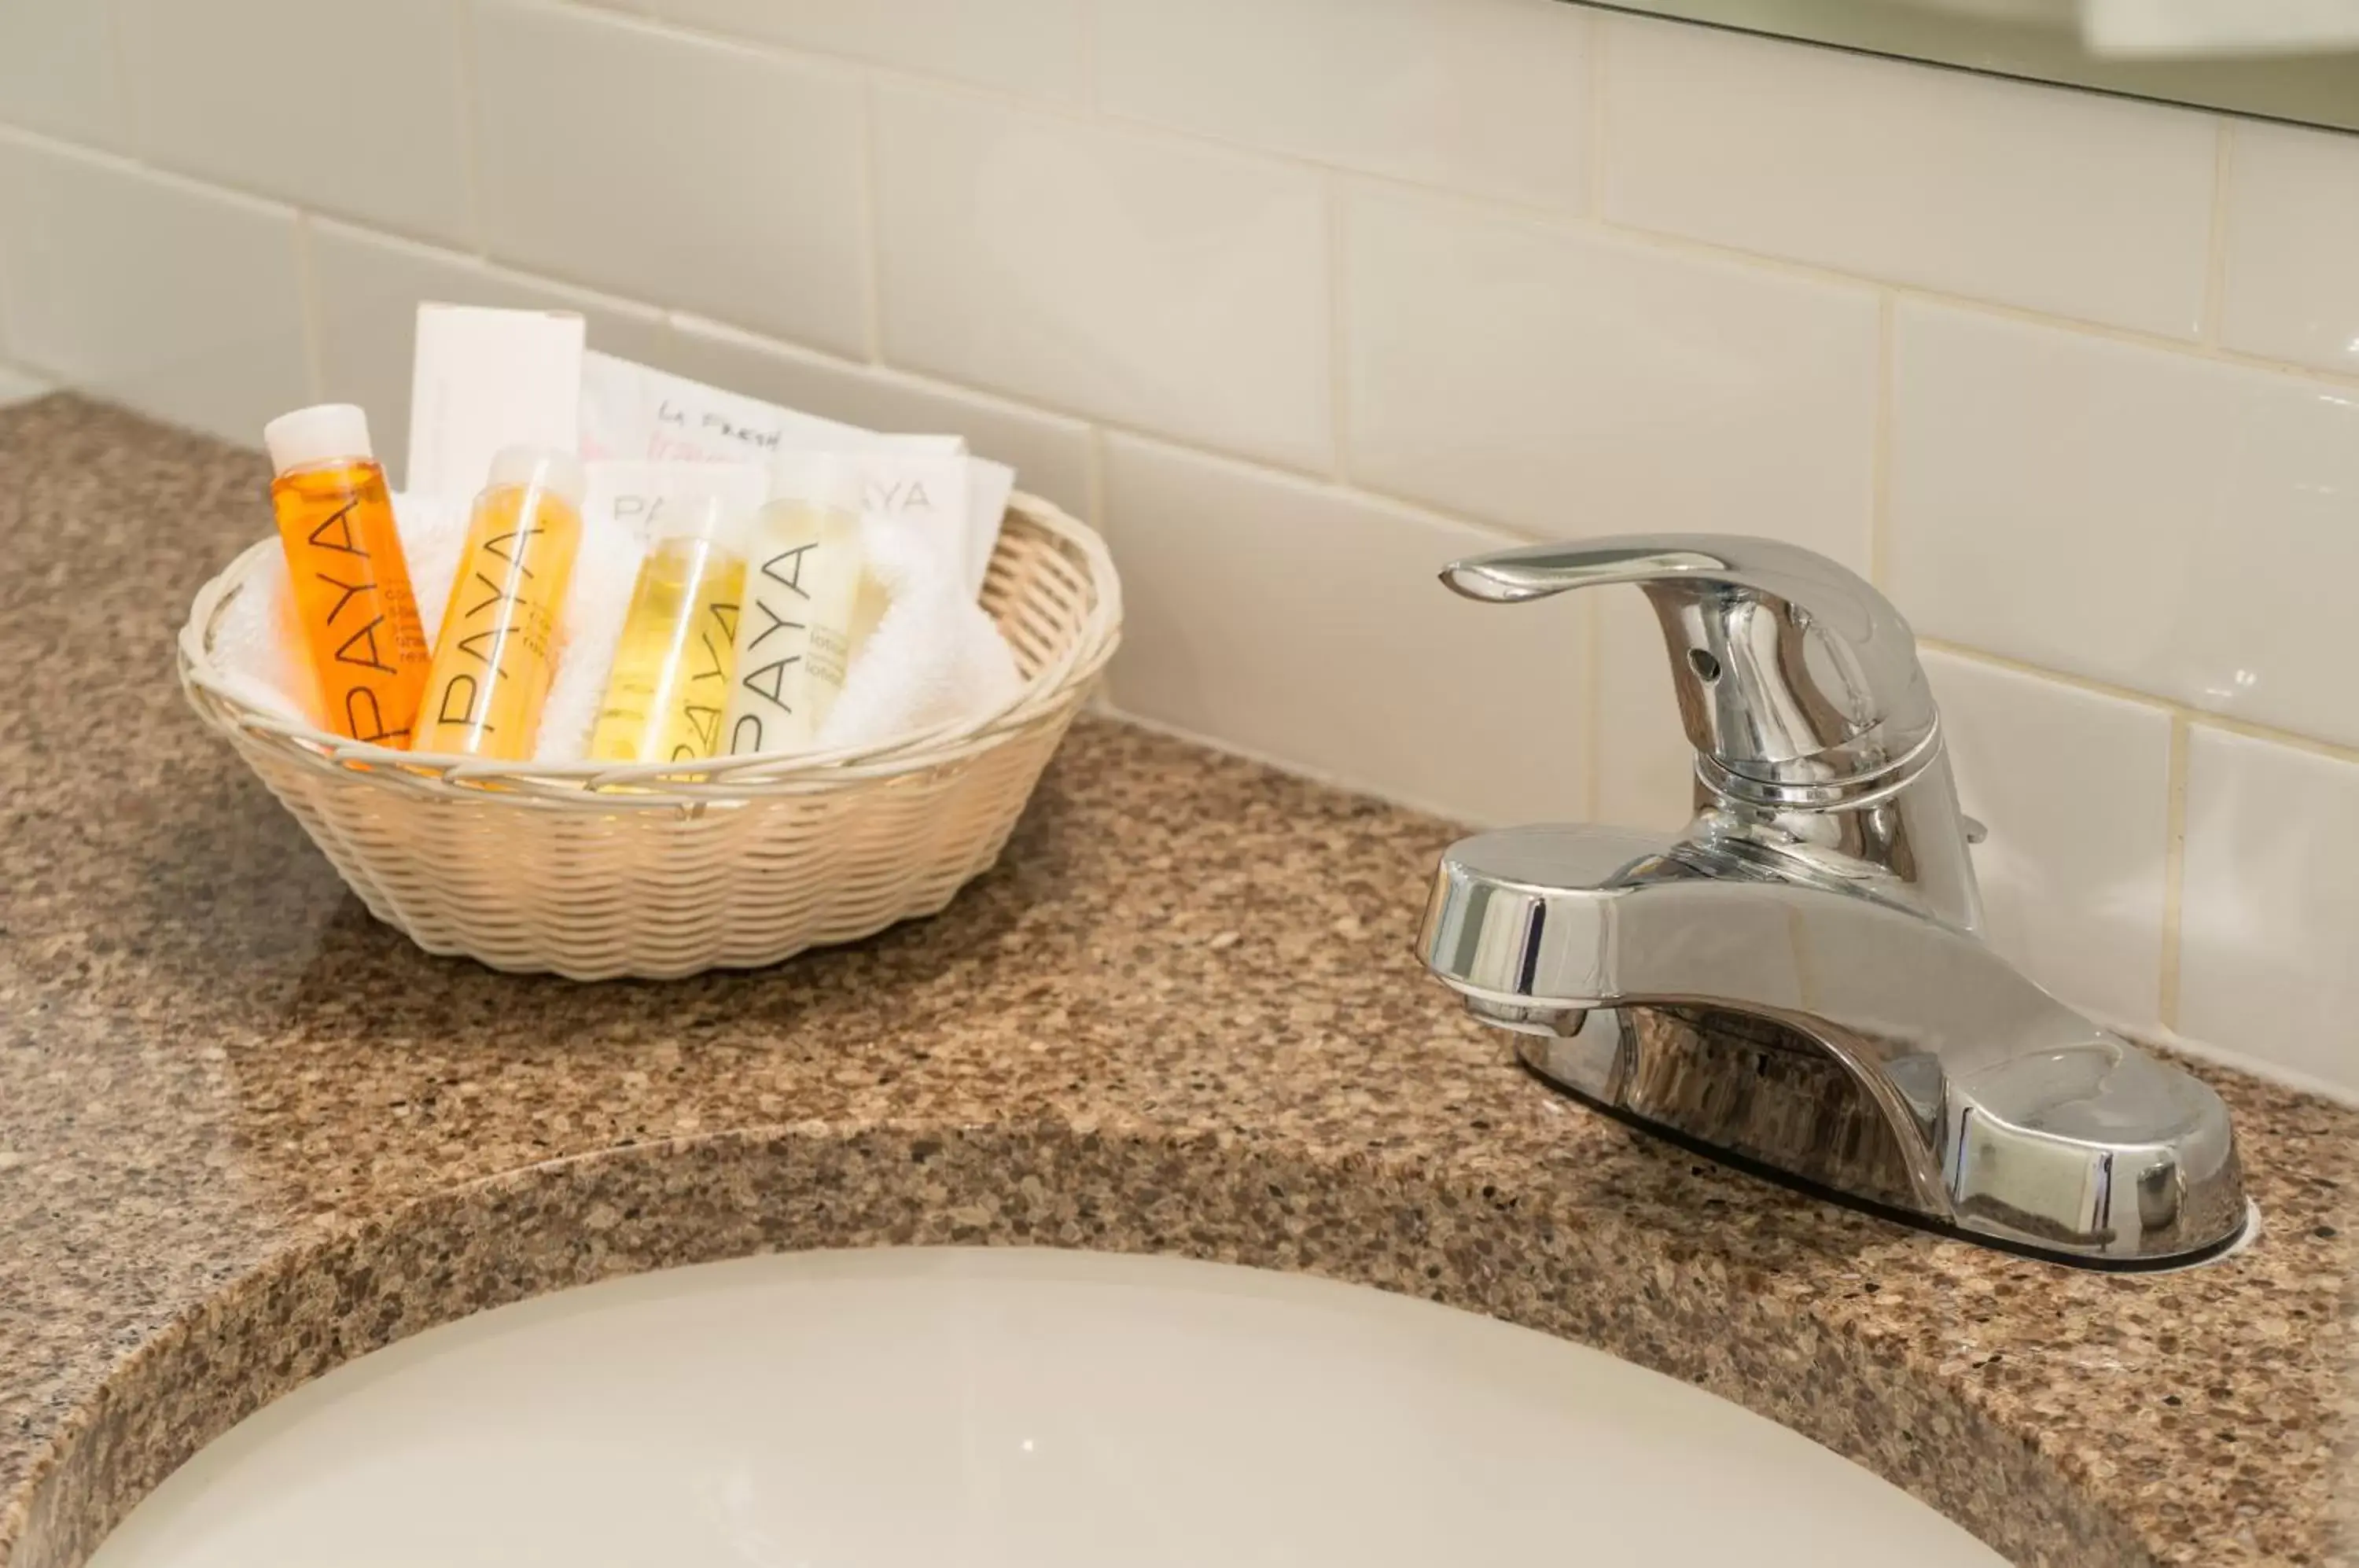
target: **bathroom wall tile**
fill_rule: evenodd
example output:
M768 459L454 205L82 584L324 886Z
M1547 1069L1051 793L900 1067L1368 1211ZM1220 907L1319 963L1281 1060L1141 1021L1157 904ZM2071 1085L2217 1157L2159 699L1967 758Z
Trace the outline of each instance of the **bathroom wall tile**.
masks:
M138 148L149 160L249 191L439 239L472 244L459 6L428 0L113 0Z
M1070 410L1303 467L1326 467L1332 444L1328 403L1326 206L1317 175L1229 153L914 89L877 91L877 212L885 301L885 359Z
M1085 91L1086 0L995 0L984 5L967 0L653 0L654 9L672 19L789 47L847 56L910 71L965 80L1047 99L1079 100Z
M2333 1084L2347 1093L2359 1091L2359 765L2200 725L2192 731L2188 780L2186 855L2182 900L2179 1029L2190 1036Z
M1578 605L1564 616L1508 615L1455 598L1434 584L1433 572L1450 559L1502 544L1499 536L1310 483L1118 435L1106 438L1108 535L1125 580L1125 642L1113 675L1115 702L1123 710L1472 822L1575 819L1584 815L1583 740L1568 692L1580 690L1583 659Z
M417 305L426 301L513 308L572 310L583 313L593 347L645 362L661 355L671 338L658 311L492 267L479 259L322 220L312 220L306 234L317 306L316 321L324 396L360 404L368 413L375 444L398 483L406 452Z
M511 0L486 0L478 7L475 81L483 222L492 255L534 271L842 352L867 353L862 88L851 73L655 28L622 17Z
M8 0L0 5L0 121L105 146L119 146L125 139L122 93L112 56L106 7L95 0Z
M895 364L1171 436L1305 467L1325 467L1332 454L1325 202L1315 173L1162 137L1024 113L963 96L887 87L877 92L878 202L886 358Z
M2359 375L2359 275L2350 261L2359 251L2359 136L2241 121L2234 126L2226 213L2226 247L2222 338L2225 345L2284 361Z
M256 444L263 421L307 400L309 384L298 280L294 214L287 209L213 191L106 158L0 138L0 287L14 356L30 368L164 419L244 444Z
M1546 537L1647 530L1734 531L1786 538L1865 571L1870 525L1877 344L1876 304L1868 293L1687 256L1577 226L1530 226L1435 198L1360 190L1350 201L1345 261L1346 467L1353 481ZM1600 813L1636 826L1674 826L1688 816L1691 755L1679 724L1660 635L1637 593L1616 589L1596 596L1603 653L1594 692L1563 697L1568 711L1594 695ZM1538 605L1492 614L1553 616L1556 609Z
M1604 23L1604 212L1614 220L1858 274L2190 339L2200 331L2217 152L2217 123L2205 114L1696 27L1614 18Z
M970 451L1016 468L1019 488L1048 498L1080 517L1090 511L1089 430L1083 422L892 370L847 363L690 319L678 319L661 364L693 378L839 420L876 430L914 433L954 433L966 437Z
M1204 0L1179 6L1163 0L1097 0L1096 59L1099 104L1103 109L1320 161L1537 203L1576 206L1584 201L1590 149L1589 12L1556 0Z
M1867 292L1677 254L1576 225L1530 225L1438 198L1360 189L1349 201L1344 303L1348 470L1354 480L1545 536L1672 528L1799 535L1852 560L1864 555L1869 523L1877 353L1876 303Z
M1985 823L1990 836L1973 852L1984 894L1989 939L1999 951L2058 996L2124 1025L2149 1029L2159 1021L2171 720L2166 711L1932 649L1923 662L1940 708L1964 811Z
M2326 739L2359 742L2359 707L2351 703L2342 592L2359 572L2359 395L2323 383L1937 306L1904 304L1898 311L1887 566L1889 589L1919 632Z

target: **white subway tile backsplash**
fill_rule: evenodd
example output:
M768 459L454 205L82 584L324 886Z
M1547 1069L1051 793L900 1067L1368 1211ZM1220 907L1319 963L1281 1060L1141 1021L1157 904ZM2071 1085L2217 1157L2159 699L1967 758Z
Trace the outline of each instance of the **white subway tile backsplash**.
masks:
M1582 226L1529 225L1439 198L1362 188L1350 198L1344 275L1347 470L1355 481L1540 534L1565 535L1669 528L1767 533L1812 540L1850 561L1864 556L1870 521L1878 332L1876 302L1870 292L1677 254Z
M1324 468L1332 453L1327 320L1327 215L1321 183L1314 173L1149 135L1030 114L962 95L881 86L876 93L881 280L886 357L897 365L1042 400L1049 406L1302 467Z
M1577 819L1584 812L1583 744L1576 701L1586 656L1577 604L1560 615L1516 615L1457 599L1434 580L1448 561L1505 543L1495 535L1306 482L1116 435L1106 447L1107 532L1125 581L1125 636L1112 682L1124 710L1475 822Z
M474 258L322 220L312 220L306 234L316 301L316 327L324 397L360 404L367 412L378 453L398 483L407 446L416 308L426 301L514 308L570 310L583 313L592 346L642 362L663 355L671 339L659 311L498 269Z
M2359 1003L2359 765L2200 725L2191 735L2188 784L2178 1029L2181 1033L2353 1091L2359 1091L2359 1044L2350 1026Z
M2219 133L2207 115L1675 24L1616 19L1604 23L1604 213L1620 222L1875 278L2189 339L2201 329Z
M0 121L107 147L120 146L125 140L122 95L112 56L106 6L94 0L7 0L0 5Z
M868 349L862 85L847 72L657 29L625 18L517 0L483 0L476 9L475 95L483 225L492 255L540 272L841 352L864 355Z
M2230 347L2287 362L2359 375L2359 136L2243 122L2234 126L2227 206L2222 342Z
M1963 310L1904 302L1897 315L1888 587L1919 632L2328 739L2359 742L2359 708L2351 703L2340 595L2359 571L2359 390Z
M1096 0L1098 99L1107 111L1345 167L1538 203L1576 207L1585 201L1590 151L1589 11L1557 0L1201 0L1188 5L1159 0Z
M2034 979L2064 999L2134 1029L2158 1025L2163 945L2171 722L2165 711L1936 650L1921 656L1940 712L1963 810L1986 824L1989 838L1973 850L1991 943Z
M473 243L458 6L412 0L113 0L138 148L153 161L246 190L438 239Z
M1078 420L1038 411L1006 400L941 386L901 372L839 361L691 320L678 320L660 363L681 375L822 416L875 430L925 434L955 433L966 437L971 452L1015 467L1019 488L1052 500L1078 517L1086 517L1091 505L1089 428Z
M309 386L292 212L147 172L114 160L0 137L0 316L9 322L12 355L33 368L164 419L243 444L255 445L266 419L308 400Z
M921 72L967 80L1032 96L1078 101L1085 91L1086 0L650 0L655 10L671 19L795 48L833 53Z

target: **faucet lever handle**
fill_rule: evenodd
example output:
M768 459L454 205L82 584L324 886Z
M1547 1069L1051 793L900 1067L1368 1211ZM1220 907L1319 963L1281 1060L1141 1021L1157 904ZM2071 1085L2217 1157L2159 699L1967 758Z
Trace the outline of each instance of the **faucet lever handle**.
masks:
M1909 628L1896 608L1871 584L1828 557L1780 541L1743 536L1652 534L1609 537L1517 549L1455 561L1441 572L1441 582L1462 596L1491 603L1517 603L1593 585L1634 584L1647 593L1668 643L1683 724L1697 751L1736 785L1812 786L1871 779L1914 759L1937 735L1937 722Z

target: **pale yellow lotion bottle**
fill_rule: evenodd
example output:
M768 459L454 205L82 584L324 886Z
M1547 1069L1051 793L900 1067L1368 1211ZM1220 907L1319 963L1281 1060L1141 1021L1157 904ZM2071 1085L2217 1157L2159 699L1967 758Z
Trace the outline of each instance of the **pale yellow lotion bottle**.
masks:
M581 505L586 479L579 459L554 450L515 445L498 452L474 505L469 532L440 626L412 750L511 760L530 759L558 657L560 623L582 539Z
M739 625L735 672L726 719L726 748L732 756L798 750L811 746L845 681L853 609L861 581L862 475L855 460L819 454L781 454L772 462L770 497L749 530L745 604Z
M742 539L751 508L744 496L718 485L707 492L667 495L654 521L654 543L639 572L589 746L591 760L615 763L689 762L711 757L719 750L731 683L745 573Z

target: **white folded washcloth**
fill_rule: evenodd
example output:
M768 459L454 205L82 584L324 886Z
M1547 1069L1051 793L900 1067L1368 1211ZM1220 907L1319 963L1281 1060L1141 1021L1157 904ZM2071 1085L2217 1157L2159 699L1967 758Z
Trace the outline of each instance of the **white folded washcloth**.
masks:
M824 748L878 744L966 718L986 715L1016 700L1023 685L1012 651L991 616L976 603L956 552L944 552L923 518L872 513L863 518L864 592L880 593L886 602L881 616L853 649L842 692L822 724L816 744Z

